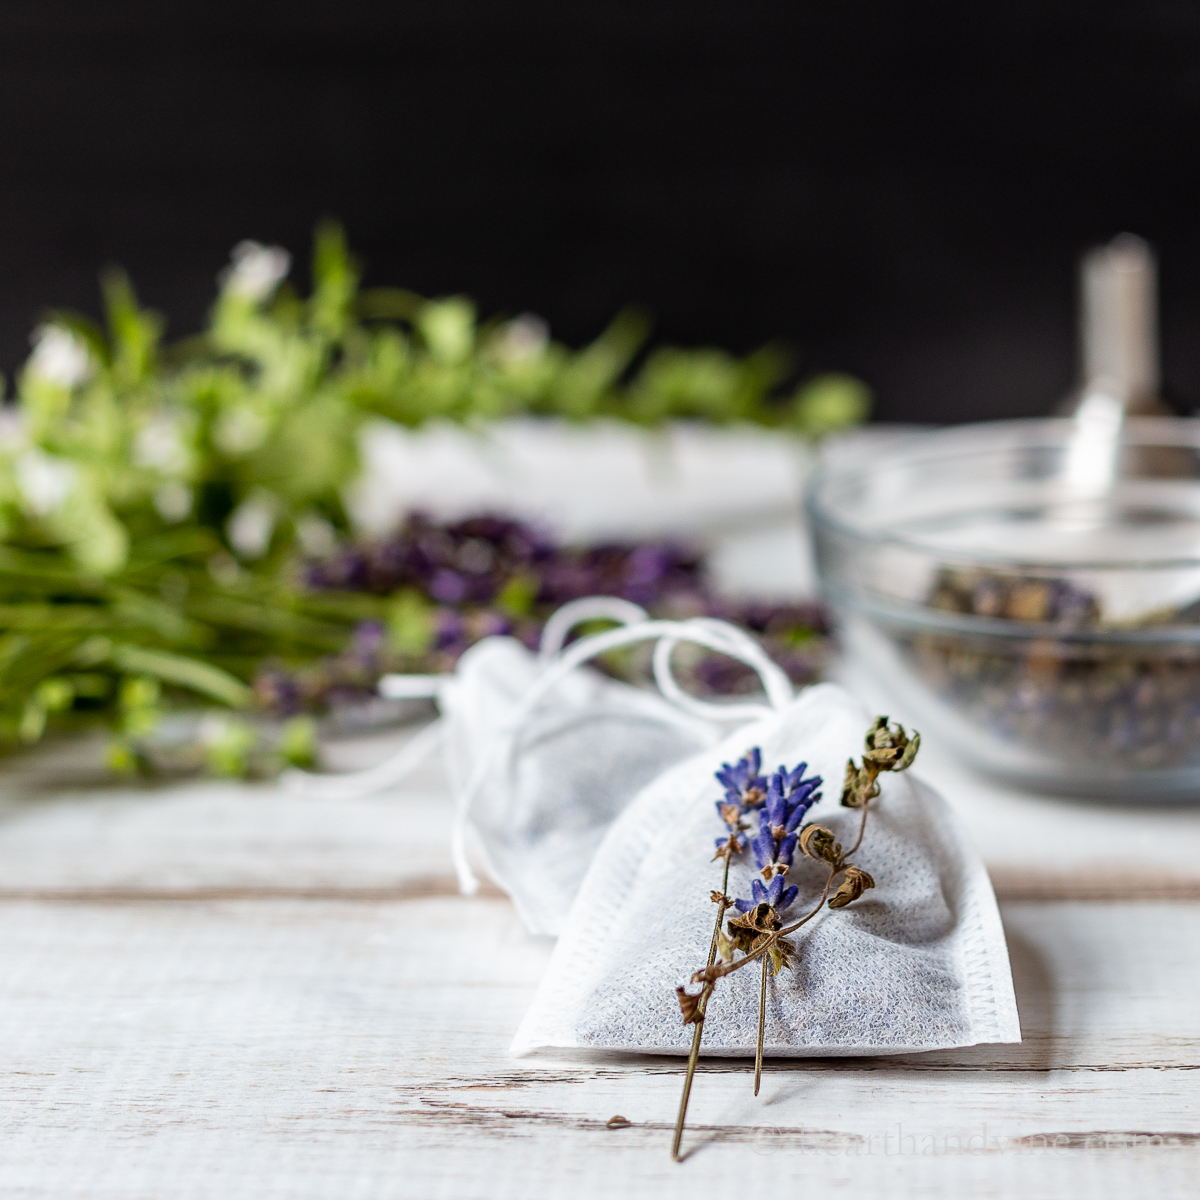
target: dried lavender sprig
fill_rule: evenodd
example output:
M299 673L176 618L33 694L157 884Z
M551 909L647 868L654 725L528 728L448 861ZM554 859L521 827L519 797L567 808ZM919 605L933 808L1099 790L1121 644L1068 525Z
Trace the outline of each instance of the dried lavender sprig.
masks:
M741 915L731 919L729 938L717 927L706 968L693 974L690 982L703 984L700 994L690 995L683 986L676 989L684 1022L697 1024L672 1149L672 1158L680 1162L679 1152L691 1086L700 1047L704 1014L717 980L761 959L758 1038L756 1050L755 1095L760 1087L765 1027L766 976L769 962L777 972L792 963L797 950L783 939L813 919L827 903L831 909L844 907L875 885L869 873L846 860L862 844L870 802L881 793L876 776L885 771L903 771L911 765L921 744L918 732L909 737L902 726L889 724L887 717L878 717L866 734L862 767L848 763L841 805L862 810L858 836L849 851L845 851L829 829L813 823L800 830L799 845L806 857L826 862L830 867L818 902L801 919L782 927L778 913L794 902L796 888L783 889L782 874L770 873L771 885L766 889L755 879L751 891L757 902L751 909L748 901L733 901ZM780 787L775 813L791 813L777 806L792 797ZM725 878L727 882L732 840L726 851ZM716 967L714 950L720 947L723 963ZM830 890L838 875L843 880L831 897ZM806 766L796 770L797 786ZM742 958L734 959L733 950L742 949Z
M734 903L742 915L741 922L750 920L747 914L758 912L757 922L749 927L757 934L759 924L780 925L779 915L793 904L799 892L796 885L784 887L784 877L791 868L798 837L795 831L805 813L820 799L821 777L803 778L808 763L802 763L790 772L783 765L771 778L764 807L760 815L758 835L751 844L761 873L771 882L765 887L757 880L752 881L752 900L737 899ZM764 955L762 960L755 1070L755 1095L759 1094L764 1051L768 956Z
M760 774L762 752L755 746L736 764L725 763L714 776L726 789L724 800L716 802L717 811L728 831L725 839L717 839L717 857L725 857L722 891L712 895L718 903L718 915L710 947L707 968L712 969L718 947L724 938L721 928L725 912L731 905L743 913L753 906L745 900L730 901L727 894L730 862L734 853L740 853L745 847L740 835L745 827L743 817L748 811L759 810L760 827L769 830L771 817L786 824L792 818L794 806L806 809L820 796L814 792L821 779L803 781L806 763L790 773L783 766L770 781ZM696 1024L676 1126L671 1155L677 1160L703 1032L704 1017L712 987L708 986L694 999L681 987L676 991L685 1016ZM755 899L784 910L793 902L798 892L796 886L784 887L785 864L778 873L764 872L771 881L767 888L756 879L751 886ZM765 1000L765 975L760 1003L760 1052L757 1078L761 1079L761 1047Z
M725 839L718 839L716 856L725 858L721 893L712 893L718 909L708 956L708 968L712 966L715 960L726 910L732 904L727 892L731 859L744 848L740 834L744 827L742 814L761 803L765 793L766 780L760 776L761 752L754 747L736 764L725 763L715 776L726 789L725 801L717 801L717 810L728 831ZM695 1027L672 1146L672 1156L677 1162L701 1042L707 999L705 994L697 1007L694 1017ZM686 992L682 989L676 989L682 1006Z

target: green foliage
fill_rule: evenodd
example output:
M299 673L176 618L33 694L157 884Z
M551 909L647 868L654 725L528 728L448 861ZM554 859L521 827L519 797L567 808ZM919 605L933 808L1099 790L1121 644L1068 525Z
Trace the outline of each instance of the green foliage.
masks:
M435 633L433 605L415 589L404 589L391 600L387 612L387 632L389 649L398 654L414 658L424 655L433 644Z
M219 777L242 777L250 773L251 757L259 741L257 731L247 722L231 717L216 720L206 731L204 741L206 766L210 774Z
M871 400L869 389L859 379L843 374L830 373L815 377L799 389L793 399L791 413L794 425L814 438L862 423L869 416Z
M70 313L51 313L17 381L15 403L0 413L0 744L37 741L51 719L66 723L103 713L116 733L108 758L115 771L141 770L137 743L172 696L185 695L237 709L251 706L254 669L266 656L297 664L339 650L357 620L382 619L394 648L419 655L433 637L432 615L419 595L392 598L308 596L293 581L299 541L318 535L329 543L347 528L341 495L358 471L358 440L363 423L381 416L413 427L436 417L471 424L525 411L580 420L608 416L648 425L678 417L759 422L812 436L863 418L866 388L848 377L822 376L789 397L775 394L790 370L785 355L771 347L741 360L716 350L657 349L637 365L650 331L644 316L625 311L590 345L576 352L550 340L543 322L529 316L480 323L472 303L461 296L430 300L396 288L359 289L360 271L338 226L326 223L316 231L312 293L305 299L287 285L288 255L246 242L235 249L204 334L166 345L164 319L140 306L129 279L117 272L103 278L104 324ZM256 752L243 723L230 719L208 748L210 769L236 774ZM529 607L528 587L515 579L500 605L519 616ZM278 753L288 762L305 759L304 734L293 730Z
M298 716L286 722L281 732L276 750L281 761L289 766L309 770L318 764L318 750L316 726L312 718L305 716Z

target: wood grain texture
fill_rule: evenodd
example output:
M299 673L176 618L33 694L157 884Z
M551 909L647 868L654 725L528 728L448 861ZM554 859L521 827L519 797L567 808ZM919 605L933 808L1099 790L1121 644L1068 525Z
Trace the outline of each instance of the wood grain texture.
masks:
M749 1064L713 1060L698 1076L687 1162L674 1166L666 1153L683 1063L672 1059L572 1053L509 1059L506 1046L547 958L548 943L525 935L506 900L438 898L371 904L308 900L5 903L0 906L0 1022L0 1184L6 1197L498 1197L730 1195L774 1185L817 1195L885 1188L888 1196L1117 1195L1137 1182L1137 1194L1183 1195L1200 1163L1200 1007L1193 1003L1199 977L1200 904L1010 904L1006 908L1025 1043L888 1059L768 1062L761 1099L752 1098ZM615 1113L629 1118L627 1129L606 1127Z
M265 894L395 899L453 890L449 844L450 804L441 764L433 760L402 785L381 796L334 801L297 797L272 784L198 781L162 786L96 785L97 744L60 743L0 769L0 896L123 894L129 891L197 898ZM1200 899L1200 808L1086 803L1020 794L974 775L928 746L922 750L921 771L952 803L982 854L1001 898L1051 900ZM342 770L378 762L417 732L413 728L335 742L326 752L330 768Z
M431 762L390 793L351 801L321 800L294 795L277 785L205 780L153 786L89 782L89 761L99 752L96 744L61 743L27 759L11 761L0 775L0 890L8 893L137 891L186 894L277 891L287 894L402 894L445 887L451 876L449 799L440 762ZM335 743L325 754L332 767L345 770L381 761L416 732L408 729Z
M449 811L440 771L431 767L390 797L334 803L299 799L268 786L193 783L156 789L86 789L72 764L51 759L12 765L0 780L0 1189L3 1200L197 1198L363 1198L718 1197L778 1194L1047 1198L1193 1195L1200 1153L1200 919L1194 813L1157 811L1132 835L1121 811L962 791L950 795L982 846L1002 893L1021 898L1003 904L1024 1043L892 1058L767 1061L761 1098L754 1100L749 1062L704 1061L695 1088L686 1162L672 1165L667 1152L683 1066L677 1059L568 1052L511 1059L506 1050L548 958L550 942L526 935L508 902L493 888L470 900L456 895L446 845ZM382 756L389 739L367 739L334 749L346 767ZM1155 872L1166 858L1173 892Z

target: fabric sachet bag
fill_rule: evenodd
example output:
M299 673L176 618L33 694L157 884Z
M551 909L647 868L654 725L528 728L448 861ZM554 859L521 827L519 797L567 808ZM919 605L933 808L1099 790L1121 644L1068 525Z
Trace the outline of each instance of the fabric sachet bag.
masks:
M294 785L311 794L358 795L391 787L440 742L455 804L454 857L462 891L472 894L479 885L466 854L471 841L491 878L512 898L526 926L534 933L556 935L603 835L624 806L664 769L719 741L727 729L767 712L761 704L707 705L684 695L670 674L669 653L678 641L692 641L749 662L763 676L770 704L785 705L793 694L785 676L747 635L721 621L653 622L641 608L616 598L593 597L566 605L549 619L537 655L511 636L484 638L461 657L453 674L441 677L391 676L382 680L381 693L394 696L433 695L441 718L391 761L354 777L292 776ZM585 666L598 653L642 641L659 641L653 660L661 691L639 688L614 680ZM622 627L562 645L575 624L599 618L619 621Z
M622 811L601 842L561 930L551 962L511 1047L515 1055L556 1046L685 1055L691 1046L694 1026L683 1023L676 993L708 959L715 915L709 892L721 886L722 862L710 860L721 823L713 811L723 792L713 775L753 747L761 747L763 766L800 763L824 779L823 796L805 815L850 847L857 835L861 814L838 803L846 760L861 751L868 716L843 689L824 683L805 690L793 702L665 770ZM825 909L793 935L794 964L767 979L764 1052L773 1056L891 1054L1021 1040L1004 932L987 872L949 806L930 787L905 774L879 777L882 793L870 803L869 820L854 862L869 872L875 885L846 908ZM718 1055L753 1055L758 1037L760 972L756 965L720 978L704 1016L703 1053ZM790 913L805 913L818 902L826 877L821 863L799 856L781 882L799 889ZM752 854L732 857L727 895L752 898L763 885Z

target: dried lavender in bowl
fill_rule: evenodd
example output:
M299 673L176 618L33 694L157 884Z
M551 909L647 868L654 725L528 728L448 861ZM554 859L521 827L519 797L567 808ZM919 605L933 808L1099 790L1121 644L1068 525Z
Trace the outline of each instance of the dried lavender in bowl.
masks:
M1098 769L1166 770L1200 762L1200 644L1183 634L1177 642L1169 637L1169 629L1200 624L1197 605L1164 609L1135 622L1106 620L1099 598L1074 583L1057 577L981 569L945 569L938 574L928 595L928 606L946 613L1033 625L1028 637L1006 636L981 623L980 632L891 629L892 637L908 667L940 699L968 721L1002 741L1040 751L1062 761ZM1123 640L1120 635L1141 629L1161 629L1166 636L1156 641Z

